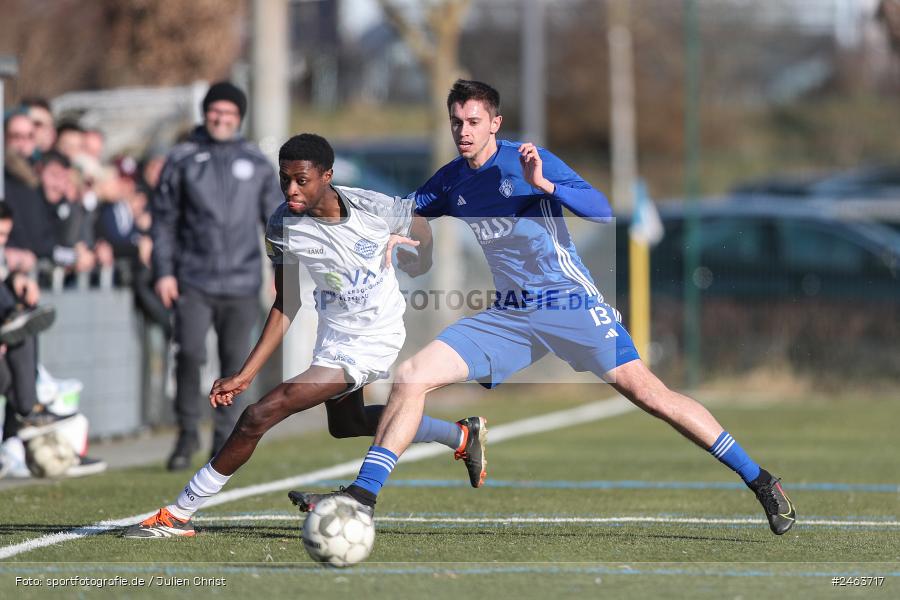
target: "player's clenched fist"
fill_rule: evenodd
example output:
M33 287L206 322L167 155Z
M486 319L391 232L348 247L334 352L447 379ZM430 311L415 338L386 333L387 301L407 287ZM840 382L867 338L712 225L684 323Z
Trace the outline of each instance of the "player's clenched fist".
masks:
M551 194L555 191L555 185L543 176L543 162L541 158L537 147L532 143L522 143L518 149L520 162L523 172L523 176L526 182L546 193Z
M211 389L209 396L211 407L228 406L232 404L235 397L247 389L251 382L237 375L216 380Z

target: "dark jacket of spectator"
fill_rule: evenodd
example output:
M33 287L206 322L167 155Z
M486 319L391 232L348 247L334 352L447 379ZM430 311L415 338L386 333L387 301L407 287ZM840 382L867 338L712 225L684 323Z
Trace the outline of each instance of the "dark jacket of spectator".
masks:
M54 205L43 198L41 199L46 203L48 212L52 215L52 221L54 226L56 245L68 248L72 248L80 242L90 245L93 240L87 234L87 212L80 203L64 199Z
M39 189L33 187L21 179L10 175L7 170L5 200L13 215L14 223L7 246L30 250L39 258L52 259L54 247L56 243L56 233L53 217Z
M202 126L196 129L188 141L175 147L169 154L151 203L154 278L175 275L179 282L213 295L244 296L256 293L261 285L261 267L260 236L268 217L283 200L277 177L269 161L256 146L240 138L229 142L215 142Z
M135 258L138 254L138 241L141 235L149 232L143 232L136 226L134 217L126 201L121 201L104 203L100 206L96 227L98 237L108 242L113 248L116 257Z

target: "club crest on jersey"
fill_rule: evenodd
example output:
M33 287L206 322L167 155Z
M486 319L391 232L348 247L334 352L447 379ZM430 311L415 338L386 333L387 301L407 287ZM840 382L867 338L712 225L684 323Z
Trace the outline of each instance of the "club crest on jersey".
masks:
M354 247L354 251L361 256L365 258L371 258L374 256L377 249L377 244L369 240L363 238L356 242Z
M499 187L499 191L504 197L508 198L512 195L513 191L513 185L512 181L508 178L504 178L501 183Z

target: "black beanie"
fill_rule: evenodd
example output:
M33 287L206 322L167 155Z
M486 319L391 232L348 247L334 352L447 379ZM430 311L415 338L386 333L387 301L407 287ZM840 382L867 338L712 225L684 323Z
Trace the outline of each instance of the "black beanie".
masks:
M203 100L202 105L203 111L206 112L210 104L217 101L224 100L234 103L238 108L240 116L243 120L246 111L247 103L247 99L245 93L230 82L225 81L215 83L211 86Z

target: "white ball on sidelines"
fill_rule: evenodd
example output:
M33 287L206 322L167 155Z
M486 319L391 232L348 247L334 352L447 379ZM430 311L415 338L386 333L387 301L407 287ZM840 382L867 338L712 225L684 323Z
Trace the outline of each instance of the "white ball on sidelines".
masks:
M360 509L360 505L353 499L345 496L332 496L321 501L307 517L302 527L302 538L304 546L311 557L326 566L337 567L347 567L365 560L371 552L374 544L375 530L372 517L366 512Z
M31 472L38 477L60 477L77 462L77 455L71 445L56 432L51 432L40 435L28 441L26 448L26 461Z

